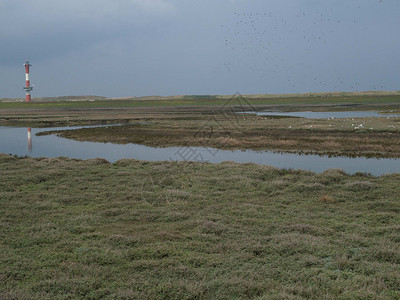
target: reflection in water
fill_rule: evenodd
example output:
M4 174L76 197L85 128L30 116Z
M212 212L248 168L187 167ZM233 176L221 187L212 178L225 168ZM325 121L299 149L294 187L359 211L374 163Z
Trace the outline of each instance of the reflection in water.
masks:
M28 152L31 153L32 151L32 141L31 132L31 128L27 128L28 142Z

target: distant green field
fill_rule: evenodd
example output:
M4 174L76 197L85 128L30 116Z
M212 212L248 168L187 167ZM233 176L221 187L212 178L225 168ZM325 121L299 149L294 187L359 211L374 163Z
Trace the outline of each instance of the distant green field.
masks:
M68 101L46 102L34 102L29 103L23 102L0 102L0 109L64 109L87 108L107 108L130 107L150 107L155 106L159 107L188 106L219 106L225 104L230 99L224 99L209 97L190 97L181 99L159 100L106 100L84 101ZM314 97L288 97L266 98L247 98L246 100L253 105L297 105L340 104L368 104L370 103L377 104L400 103L400 95L390 95L386 96L348 96L342 97L338 96L332 97ZM232 106L239 100L232 98Z

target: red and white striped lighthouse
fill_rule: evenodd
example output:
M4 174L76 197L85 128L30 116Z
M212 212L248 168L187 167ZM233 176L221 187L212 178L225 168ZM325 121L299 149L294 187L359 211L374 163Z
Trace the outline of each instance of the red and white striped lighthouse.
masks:
M33 88L34 87L30 86L30 82L29 71L31 65L30 65L28 60L27 60L24 65L25 69L26 77L26 87L25 85L24 89L26 93L26 102L30 102L31 100L31 90L33 90Z

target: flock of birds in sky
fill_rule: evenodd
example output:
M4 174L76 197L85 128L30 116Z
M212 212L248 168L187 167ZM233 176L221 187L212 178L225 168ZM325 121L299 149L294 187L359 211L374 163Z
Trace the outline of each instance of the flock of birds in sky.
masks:
M286 80L286 86L295 91L313 80L313 86L319 86L323 89L329 89L358 91L362 88L360 82L344 80L340 70L340 66L336 66L320 74L314 73L317 68L309 69L305 61L310 60L312 55L318 54L322 56L335 50L341 34L346 30L347 26L353 27L357 26L358 30L364 30L368 33L368 26L364 23L357 20L356 16L342 20L337 18L332 8L330 13L324 13L316 11L298 13L291 17L290 22L286 19L277 17L271 12L234 12L231 25L221 24L220 29L224 37L224 45L227 50L224 65L213 69L214 73L223 71L232 73L249 72L253 73L262 80ZM369 89L382 90L386 87L382 84L377 84ZM305 72L302 76L298 76L301 72Z

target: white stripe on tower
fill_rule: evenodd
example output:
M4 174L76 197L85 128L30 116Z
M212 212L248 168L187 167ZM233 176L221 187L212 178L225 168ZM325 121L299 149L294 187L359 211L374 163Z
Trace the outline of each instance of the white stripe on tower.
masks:
M30 85L30 81L29 70L31 65L30 65L28 60L27 60L24 65L25 69L26 77L26 87L25 85L24 89L26 92L26 101L29 102L31 101L31 96L30 92L33 88Z

